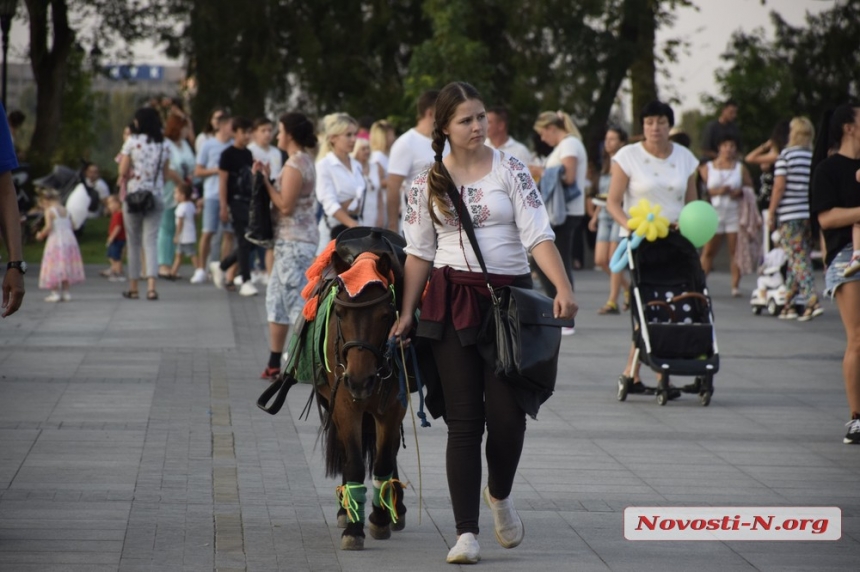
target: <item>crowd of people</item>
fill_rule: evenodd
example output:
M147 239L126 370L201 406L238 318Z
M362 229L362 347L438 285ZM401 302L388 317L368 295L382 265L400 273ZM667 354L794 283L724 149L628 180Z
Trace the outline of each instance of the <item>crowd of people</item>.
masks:
M629 208L643 198L662 207L662 214L674 225L687 202L709 200L720 217L716 233L701 251L701 268L709 273L724 241L729 247L732 297L741 297L741 276L758 270L769 278L757 287L772 288L773 264L784 265L786 299L779 318L808 321L824 313L812 270L813 251L820 251L826 268L824 296L834 296L848 336L843 368L851 417L845 443L860 443L860 107L845 104L824 120L818 134L809 119L798 116L776 126L770 139L744 155L735 102L729 101L704 131L699 159L688 149L689 137L677 131L672 107L655 100L640 111L642 136L633 139L619 126L608 126L599 146L584 140L572 117L561 110L538 114L532 127L545 153L534 153L508 133L508 109L488 106L470 84L457 82L418 98L415 126L398 137L388 121L358 120L343 112L326 115L318 124L300 112L286 113L277 119L231 116L227 108L215 108L198 136L180 102L138 109L118 156L118 192L101 197L110 219L107 278L123 283L123 298L140 299L140 280L145 280L146 300L159 300L158 279L185 279L254 297L264 285L270 337L269 358L260 377L277 378L289 331L301 312L305 271L325 245L349 227L372 226L403 233L407 242L403 310L391 335L406 336L429 275L430 282L417 335L430 338L441 378L449 433L448 472L459 540L447 559L463 564L479 560L477 510L481 495L493 510L498 541L509 548L523 540L522 525L509 497L523 441L526 413L535 414L539 404L497 379L469 340L488 305L470 292L480 280L479 263L464 237L451 188L468 209L491 276L499 284L531 285L533 274L553 300L558 317L575 316L574 273L585 261L580 251L590 231L595 237L595 266L608 274L608 301L596 312L607 317L630 309L625 273L611 271L608 260L628 230ZM47 239L39 286L51 290L48 302L70 301L69 286L85 278L75 237L76 221L88 215L44 188L39 193L46 220L38 238ZM263 192L271 211L272 236L256 241L249 225L256 192ZM632 394L654 391L642 382L633 349L621 376ZM565 210L550 222L542 200L550 187L565 194ZM489 486L481 493L480 445L486 423ZM4 288L5 316L16 308L7 272ZM99 189L97 170L87 169L85 187ZM761 251L772 231L777 244L763 257ZM184 258L194 266L189 278L180 274ZM757 186L747 165L762 172ZM4 219L4 239L16 242ZM455 305L466 312L455 318L449 310Z

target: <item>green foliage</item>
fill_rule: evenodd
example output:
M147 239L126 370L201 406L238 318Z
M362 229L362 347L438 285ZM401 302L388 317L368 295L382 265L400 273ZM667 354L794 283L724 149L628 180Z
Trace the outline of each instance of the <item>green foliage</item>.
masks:
M716 77L723 98L733 98L739 102L739 123L746 146L753 146L767 139L777 121L805 114L816 124L826 110L860 94L860 44L856 41L860 34L860 2L836 2L831 9L816 15L807 14L805 26L794 27L788 24L774 11L771 15L775 33L773 42L766 39L764 30L758 29L749 34L735 33L723 58L731 64L728 69L718 70ZM715 112L719 106L719 100L711 98L707 101Z
M738 121L745 147L751 148L768 139L774 126L780 121L792 117L796 109L793 101L794 81L783 57L776 48L767 41L764 30L759 28L748 34L737 32L733 34L729 50L723 57L734 64L727 70L717 70L715 75L723 98L705 97L706 103L718 114L723 100L731 98L739 102Z
M51 160L55 163L61 163L77 169L80 159L89 157L95 141L95 134L98 127L95 110L96 98L91 89L92 79L90 72L84 68L84 52L80 49L74 49L67 63L67 71L62 100L62 120L58 127L58 142Z

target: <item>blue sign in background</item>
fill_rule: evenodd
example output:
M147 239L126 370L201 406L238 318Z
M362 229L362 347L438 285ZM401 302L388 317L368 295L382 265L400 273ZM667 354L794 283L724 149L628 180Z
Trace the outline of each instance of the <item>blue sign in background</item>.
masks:
M164 66L138 65L111 65L105 67L106 76L110 79L117 80L150 81L161 81L164 77Z

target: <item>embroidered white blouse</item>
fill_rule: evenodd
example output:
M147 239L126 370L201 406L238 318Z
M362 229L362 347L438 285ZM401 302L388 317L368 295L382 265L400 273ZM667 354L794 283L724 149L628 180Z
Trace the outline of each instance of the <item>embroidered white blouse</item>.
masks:
M494 150L493 166L490 172L479 180L460 188L461 195L472 217L475 233L489 273L507 275L529 274L528 253L538 244L555 238L540 194L526 166L517 159ZM445 202L454 215L448 217L435 207L435 214L442 224L433 223L428 208L427 170L415 177L408 195L403 228L407 243L406 253L431 262L438 268L448 266L458 270L482 272L465 230L461 228L457 211L446 195Z

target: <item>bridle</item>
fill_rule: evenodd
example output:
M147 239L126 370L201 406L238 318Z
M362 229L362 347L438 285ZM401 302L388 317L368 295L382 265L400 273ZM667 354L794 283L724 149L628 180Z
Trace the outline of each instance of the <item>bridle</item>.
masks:
M336 367L339 372L337 382L339 383L346 369L346 356L349 349L358 348L371 352L375 357L377 366L376 379L386 379L392 376L391 356L387 350L387 344L385 339L379 347L370 344L362 340L356 340L344 341L340 317L335 314L336 331L335 352L338 362ZM333 296L333 304L345 308L366 308L387 302L392 307L392 317L394 313L394 292L387 287L385 293L380 296L367 301L355 302L341 299L337 296Z

